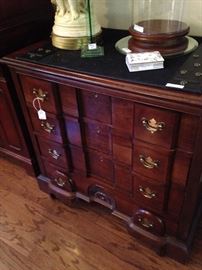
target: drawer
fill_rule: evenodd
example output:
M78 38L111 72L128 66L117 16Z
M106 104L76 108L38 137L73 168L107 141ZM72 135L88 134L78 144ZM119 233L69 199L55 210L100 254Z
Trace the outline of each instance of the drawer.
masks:
M44 141L41 137L37 137L37 141L39 146L39 148L41 155L42 156L49 162L54 163L54 164L67 169L69 168L69 166L67 158L67 149L66 149L60 144L45 140Z
M143 229L144 229L156 235L160 235L160 236L164 235L165 231L165 226L163 220L159 217L150 212L143 209L138 209L133 216L133 220L134 224L135 224Z
M114 134L114 132L113 131L112 140L113 158L117 161L123 163L127 165L131 165L132 161L132 142L131 138L127 137L122 137L118 135Z
M52 140L57 142L62 143L61 133L60 122L56 117L55 115L48 113L46 114L47 118L46 120L39 120L36 110L30 109L29 111L34 131L37 135L43 136L45 138L49 140Z
M112 125L114 129L117 129L121 131L122 133L127 134L132 137L133 129L133 122L134 108L134 104L131 102L116 98L112 98Z
M148 208L152 210L157 210L161 211L164 209L167 191L167 186L162 185L157 183L159 182L155 182L155 184L147 178L138 175L134 175L133 182L133 193L135 201L139 203L140 205Z
M101 178L106 181L111 182L113 182L114 181L113 165L112 157L100 152L92 151L89 150L88 152L89 170L89 174L93 176Z
M76 93L76 89L70 86L64 85L59 85L59 87L60 99L62 104L62 108L63 112L69 115L71 115L77 117L78 117L79 113L78 112L77 100Z
M20 77L24 94L26 102L33 106L33 100L38 97L40 100L41 108L46 112L56 113L56 106L54 94L54 88L52 83L47 81L41 80L34 78L22 75L20 75ZM38 104L39 103L35 102L35 105L38 109Z
M97 93L94 92L82 91L80 94L82 105L82 115L90 119L98 120L98 121L106 123L111 124L111 101L110 97Z
M65 117L65 121L66 131L69 143L74 145L81 146L82 144L81 137L81 133L80 124L76 118L70 117Z
M115 164L114 168L114 172L115 178L114 176L115 182L115 186L118 191L118 192L122 192L127 193L127 194L132 196L133 188L132 181L132 177L131 170L127 167L116 164Z
M135 123L134 132L135 138L154 144L162 146L167 148L171 148L176 138L176 131L178 127L178 114L170 111L158 109L152 107L140 105L135 105Z
M109 126L105 125L103 125L100 123L99 122L95 123L90 122L86 122L85 125L85 136L87 147L104 152L105 153L110 153L111 151L111 130Z
M49 177L52 184L60 188L70 192L74 192L75 190L75 186L74 182L70 176L69 177L68 172L63 169L61 169L57 166L48 162L44 162L44 164L47 176Z
M133 170L139 174L155 180L164 183L166 182L170 172L172 157L172 152L161 149L156 150L156 148L152 148L147 144L140 143L138 142L134 145L133 164Z
M82 172L86 173L87 169L86 171L86 165L85 154L82 149L82 148L76 146L70 145L71 159L72 165L74 170L82 171Z

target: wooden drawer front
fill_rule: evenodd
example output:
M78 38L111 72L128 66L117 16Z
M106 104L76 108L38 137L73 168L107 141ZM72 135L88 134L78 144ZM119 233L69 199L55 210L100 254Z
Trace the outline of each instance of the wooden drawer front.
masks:
M52 141L43 140L42 138L38 137L37 136L37 140L38 142L41 155L46 158L47 161L55 164L61 167L68 169L69 167L66 154L65 148L60 144L51 142Z
M133 114L134 114L133 110L134 106L132 102L127 101L116 98L112 98L112 124L113 128L120 130L124 133L125 133L131 136L132 138L133 126Z
M117 190L118 188L119 192L121 192L128 193L126 194L132 195L133 188L132 185L132 177L131 170L128 168L124 166L118 165L116 163L114 172L115 176L115 184Z
M83 91L81 94L82 107L83 111L82 112L83 116L92 119L97 120L101 122L108 123L110 124L111 122L111 101L110 97L100 94L93 92L87 92Z
M86 173L86 168L85 155L82 149L82 148L75 146L71 145L70 147L71 155L71 159L73 168L75 171L75 169Z
M170 216L179 217L182 207L185 195L185 189L175 184L172 184L171 186L169 195L168 200L168 212Z
M164 208L164 204L165 202L167 187L156 183L154 184L150 182L147 178L141 176L135 175L134 174L133 183L133 190L134 198L141 206L148 207L152 210L153 209L162 211Z
M109 126L103 125L99 123L92 123L89 122L85 123L85 131L87 147L99 150L100 151L107 153L110 153L111 151L111 131Z
M53 85L49 82L41 80L36 79L31 77L20 75L23 90L26 102L32 105L35 98L40 98L40 102L41 106L44 111L49 112L56 113L56 108L55 99L53 93ZM35 105L38 109L38 103L36 100Z
M163 235L165 232L165 227L163 222L162 219L148 211L141 209L140 209L136 211L133 217L133 222L140 227L154 234L159 235Z
M80 125L77 119L76 118L66 117L65 118L65 123L67 135L69 143L75 145L80 146L82 145L81 138L81 132Z
M72 192L75 190L75 186L73 182L73 181L68 174L68 172L62 169L58 168L58 166L55 166L55 165L48 162L44 162L45 169L48 177L49 177L52 184L62 189L66 190L70 192Z
M59 88L60 95L62 106L63 112L70 115L77 117L78 117L78 110L76 94L76 89L72 87L65 85L60 85Z
M166 182L168 173L170 168L169 169L171 159L171 155L172 154L167 151L163 150L158 150L151 148L150 149L148 145L141 143L136 143L134 146L133 166L133 170L138 173L142 175L146 176L152 179L157 180L163 183Z
M130 138L118 136L118 135L113 134L113 144L112 142L113 148L113 156L116 161L127 164L127 165L131 165L132 159L132 142Z
M49 139L60 143L62 142L60 126L59 120L57 120L55 116L52 114L47 113L47 119L45 120L39 120L38 117L37 112L34 110L29 110L33 126L35 132L41 136L49 140Z
M113 182L113 164L111 156L103 155L105 154L93 151L89 151L88 153L89 157L89 166L90 172L89 170L90 175L93 175L102 178L107 181Z
M158 109L151 107L139 105L135 105L135 125L134 132L135 138L154 144L160 145L167 148L171 147L175 138L175 134L178 123L178 115L175 113L169 111Z

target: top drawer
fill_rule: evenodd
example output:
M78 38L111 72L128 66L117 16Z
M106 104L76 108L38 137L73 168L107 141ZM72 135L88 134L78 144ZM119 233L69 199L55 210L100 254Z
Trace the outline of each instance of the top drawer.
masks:
M164 110L142 105L135 105L135 128L134 132L135 138L154 144L162 146L167 148L171 148L174 142L176 132L178 123L178 114L170 111Z
M109 96L104 96L106 95L96 93L94 92L82 91L81 93L82 111L82 115L87 118L95 120L109 124L111 124L111 100Z
M52 83L34 78L28 76L20 75L21 82L26 102L32 105L35 98L39 98L42 109L47 112L56 113L56 107L55 100L53 92L53 87ZM36 107L37 106L39 104L35 103Z

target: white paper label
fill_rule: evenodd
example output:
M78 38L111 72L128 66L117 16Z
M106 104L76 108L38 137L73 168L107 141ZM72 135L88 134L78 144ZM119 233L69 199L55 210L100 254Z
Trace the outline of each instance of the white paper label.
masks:
M47 119L46 114L47 113L43 110L41 109L37 111L38 115L38 118L41 120L46 120Z
M184 85L175 84L171 83L167 83L166 86L166 87L170 87L174 88L183 89L184 87Z
M144 27L143 27L139 25L135 24L134 26L134 30L142 33L144 32Z
M89 50L93 50L97 48L97 47L96 43L90 43L89 45L88 43L88 48Z

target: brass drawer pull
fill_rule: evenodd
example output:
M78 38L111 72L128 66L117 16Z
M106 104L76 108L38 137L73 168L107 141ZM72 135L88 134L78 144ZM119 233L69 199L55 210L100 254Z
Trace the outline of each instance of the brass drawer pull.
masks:
M33 94L38 98L43 101L47 98L47 95L48 93L44 91L40 88L39 89L33 88Z
M55 126L50 124L50 123L43 121L41 121L41 126L46 132L51 133L54 131Z
M158 168L160 163L160 161L156 160L154 160L150 157L144 157L143 155L139 155L139 159L141 163L142 163L145 168L151 169Z
M54 180L59 187L64 187L67 181L67 180L62 179L61 177L58 177L54 179Z
M149 187L144 188L141 186L139 186L139 189L138 189L141 194L146 198L151 199L155 197L156 197L156 193L152 191Z
M48 149L48 152L53 159L58 160L61 155L62 154L60 154L54 149Z
M147 119L143 117L141 120L142 125L152 134L158 131L162 131L165 127L165 123L163 122L158 122L153 118L149 120L147 120Z
M146 218L138 218L138 220L142 226L148 229L150 229L154 227L153 223L151 222Z

